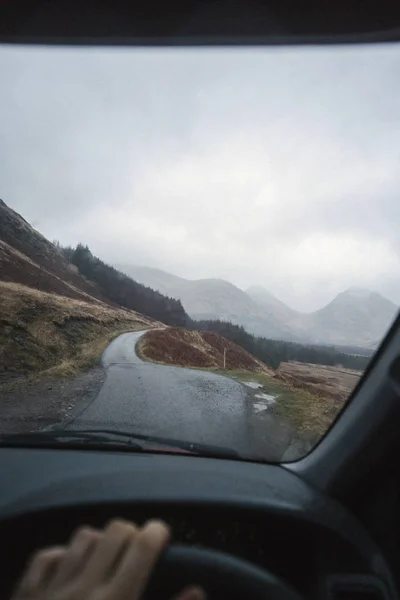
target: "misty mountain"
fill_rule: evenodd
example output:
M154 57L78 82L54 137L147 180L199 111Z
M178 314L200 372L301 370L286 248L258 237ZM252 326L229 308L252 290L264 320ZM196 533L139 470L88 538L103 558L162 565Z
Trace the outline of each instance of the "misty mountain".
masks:
M191 282L188 280L169 273L160 269L134 265L114 265L117 269L141 283L165 295L179 295L186 285L190 285Z
M319 344L346 345L355 345L364 348L376 348L394 319L398 308L395 304L378 293L367 289L352 287L339 294L326 306L312 313L301 313L290 308L271 294L261 286L255 286L248 289L247 293L262 306L272 310L283 320L293 333L294 338Z
M158 269L132 265L119 265L118 268L139 282L170 296L180 299L187 313L194 319L222 319L241 325L252 334L277 339L299 341L310 343L370 347L383 337L396 315L397 309L396 305L376 292L352 288L341 293L326 306L312 313L303 313L292 309L261 286L254 286L244 291L225 280L213 279L188 280Z
M297 317L300 313L288 306L269 292L262 286L252 286L244 291L259 305L265 308L267 311L272 312L281 319L287 322Z
M193 319L201 320L206 319L219 319L232 322L233 324L242 325L251 333L271 338L276 338L285 340L300 339L287 326L284 319L280 317L275 309L262 306L241 289L231 283L221 279L210 279L190 280L178 277L161 270L139 266L118 265L117 268L134 279L167 295L180 299L185 310Z
M376 346L388 329L395 318L398 309L396 305L378 293L370 290L358 288L349 288L337 296L325 307L306 316L305 323L314 339L320 343L327 340L331 343L339 344L356 343L361 346L366 347Z

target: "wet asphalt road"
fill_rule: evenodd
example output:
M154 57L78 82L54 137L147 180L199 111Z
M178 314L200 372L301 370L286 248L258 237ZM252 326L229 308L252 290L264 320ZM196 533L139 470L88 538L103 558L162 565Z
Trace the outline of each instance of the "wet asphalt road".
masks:
M106 373L106 379L99 393L92 403L79 414L69 425L68 429L95 428L106 428L133 432L176 440L229 448L241 454L249 454L250 447L246 400L248 392L240 383L212 373L177 367L158 365L142 361L135 352L135 345L144 332L122 334L108 346L103 355L102 360Z

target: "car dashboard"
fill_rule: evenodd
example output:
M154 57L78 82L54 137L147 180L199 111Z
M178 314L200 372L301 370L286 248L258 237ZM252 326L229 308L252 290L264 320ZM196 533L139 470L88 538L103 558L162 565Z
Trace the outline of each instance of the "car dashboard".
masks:
M387 563L363 526L341 506L310 487L295 475L280 466L178 455L59 449L0 448L0 539L4 543L0 553L7 559L0 585L1 598L9 598L13 586L32 551L41 547L65 542L79 525L102 526L112 518L119 517L141 523L151 518L162 518L171 525L174 543L210 548L234 555L264 568L288 581L306 598L355 598L359 600L395 597L395 588Z

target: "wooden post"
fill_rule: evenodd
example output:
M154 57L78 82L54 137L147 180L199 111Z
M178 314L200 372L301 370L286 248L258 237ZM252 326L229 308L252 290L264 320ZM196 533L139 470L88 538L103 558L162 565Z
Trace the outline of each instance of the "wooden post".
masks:
M224 348L223 363L223 368L225 371L226 367L226 348Z

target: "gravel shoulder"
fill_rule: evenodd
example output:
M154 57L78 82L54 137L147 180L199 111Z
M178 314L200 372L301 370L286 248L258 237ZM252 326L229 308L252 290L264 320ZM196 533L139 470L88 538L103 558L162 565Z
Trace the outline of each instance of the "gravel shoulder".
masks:
M71 379L56 380L52 378L41 378L34 381L20 382L11 389L0 391L0 433L18 433L38 430L59 424L64 427L92 402L98 394L105 379L103 367L97 366Z

